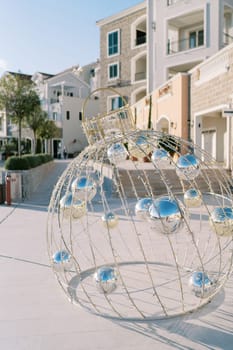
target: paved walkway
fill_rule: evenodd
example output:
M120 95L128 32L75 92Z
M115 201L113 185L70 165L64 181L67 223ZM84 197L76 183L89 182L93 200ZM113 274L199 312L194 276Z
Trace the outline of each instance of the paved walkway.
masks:
M206 307L188 316L153 322L117 322L90 314L82 308L70 304L59 287L48 264L46 233L47 206L54 185L69 161L58 160L53 170L45 180L30 200L20 204L15 203L11 206L0 205L0 233L1 237L0 254L0 349L9 350L103 350L123 350L176 349L180 350L191 349L217 349L232 350L233 338L233 281L231 277L224 290Z
M36 192L31 195L29 199L25 201L25 204L28 205L46 207L48 206L53 189L58 179L70 162L70 160L54 160L55 164L54 168L50 171L44 180L40 185Z

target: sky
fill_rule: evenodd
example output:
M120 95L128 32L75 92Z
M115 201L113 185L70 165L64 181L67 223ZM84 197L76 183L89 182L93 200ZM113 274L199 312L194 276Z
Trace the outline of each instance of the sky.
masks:
M99 28L96 24L97 21L122 11L142 2L142 0L0 0L0 76L6 70L28 74L39 72L54 74L58 73L77 64L81 66L96 61L99 57Z

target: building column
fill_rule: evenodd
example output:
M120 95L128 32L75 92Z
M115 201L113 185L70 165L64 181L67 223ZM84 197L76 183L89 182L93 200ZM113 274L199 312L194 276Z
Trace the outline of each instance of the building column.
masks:
M155 4L155 0L147 0L147 48L148 46L147 55L147 95L151 94L155 89L156 84L155 86L156 78L155 80L156 54L156 46L155 42L156 28Z
M232 125L231 118L233 117L227 117L227 122L226 120L227 128L226 126L227 132L226 138L227 136L226 153L227 157L226 158L226 168L232 170L232 146L233 146L231 142L231 138L232 132L231 127L232 129Z

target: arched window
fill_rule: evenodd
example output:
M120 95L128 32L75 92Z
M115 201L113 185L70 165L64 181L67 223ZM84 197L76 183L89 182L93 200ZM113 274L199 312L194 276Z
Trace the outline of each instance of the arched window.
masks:
M131 45L132 48L137 48L138 46L146 44L147 40L147 28L146 15L144 15L140 17L134 22L133 23L131 27L131 36L132 40Z

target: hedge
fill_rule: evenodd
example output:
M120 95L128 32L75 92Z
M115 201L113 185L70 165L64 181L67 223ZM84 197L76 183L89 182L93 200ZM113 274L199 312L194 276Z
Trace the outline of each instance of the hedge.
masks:
M8 158L5 162L5 169L10 170L26 170L37 167L38 166L53 160L52 156L48 154L37 154L35 155L24 155L20 157L16 156L12 156Z

